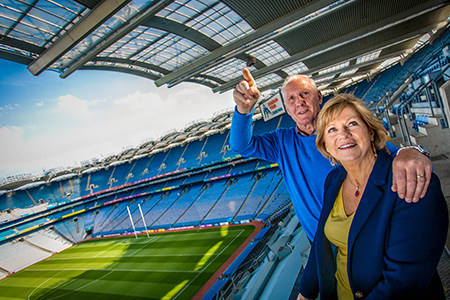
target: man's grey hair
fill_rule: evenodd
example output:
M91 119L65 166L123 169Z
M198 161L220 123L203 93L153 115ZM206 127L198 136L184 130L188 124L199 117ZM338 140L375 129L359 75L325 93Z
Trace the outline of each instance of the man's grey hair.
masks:
M310 77L306 75L300 74L295 74L287 77L284 81L280 89L281 93L283 97L284 101L286 101L284 91L285 88L288 83L293 80L296 79L300 78L301 79L305 79L309 81L312 88L316 90L318 90L317 86L314 80Z

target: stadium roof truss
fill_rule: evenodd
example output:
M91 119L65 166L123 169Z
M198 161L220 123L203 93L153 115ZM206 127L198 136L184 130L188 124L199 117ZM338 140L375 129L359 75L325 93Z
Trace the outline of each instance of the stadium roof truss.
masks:
M313 77L325 93L339 90L344 85L368 78L385 66L386 62L395 62L408 56L417 46L423 44L424 35L430 37L442 28L447 26L450 9L445 0L249 0L163 0L159 1L133 0L0 0L0 57L27 65L30 72L36 76L46 70L56 70L63 79L78 70L106 70L128 73L151 79L157 86L166 85L170 87L183 82L195 82L209 87L215 92L223 92L231 89L241 80L241 68L250 67L260 89L266 91L278 88L287 75L304 73Z

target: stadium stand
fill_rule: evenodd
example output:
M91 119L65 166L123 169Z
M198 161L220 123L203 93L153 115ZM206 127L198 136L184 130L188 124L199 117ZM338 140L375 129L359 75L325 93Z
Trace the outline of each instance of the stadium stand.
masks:
M193 185L193 186L175 190L172 192L177 193L177 200L167 209L161 215L158 221L160 225L170 226L177 223L177 219L178 221L190 206L191 207L197 197L201 192L201 185Z
M181 158L185 162L181 164L180 167L186 167L186 168L198 166L201 161L202 156L201 155L204 144L204 140L197 140L188 143L184 152Z
M245 174L237 178L233 178L229 179L225 182L226 188L220 196L215 204L208 213L202 221L204 223L213 223L225 221L232 221L234 217L246 199L247 195L249 195L253 189L255 181L251 179L251 174Z
M202 152L204 153L200 162L201 165L205 165L209 163L222 160L224 156L224 149L226 145L225 143L228 136L228 130L227 133L221 133L208 136L203 147Z
M47 230L42 230L29 235L27 241L31 244L51 252L56 253L66 249L73 245L71 243L64 239L53 231L49 229L45 229Z
M267 202L268 198L273 198L271 202L275 205L277 205L277 198L275 193L279 185L282 184L282 180L281 176L276 174L280 171L277 170L271 170L264 172L259 172L254 174L255 185L254 186L239 210L236 215L235 220L255 219L258 216L263 219L264 219L259 213L261 212Z
M10 273L16 272L29 266L52 255L53 254L49 251L32 245L22 238L21 240L11 243L0 245L0 258L1 256L0 264L0 268Z

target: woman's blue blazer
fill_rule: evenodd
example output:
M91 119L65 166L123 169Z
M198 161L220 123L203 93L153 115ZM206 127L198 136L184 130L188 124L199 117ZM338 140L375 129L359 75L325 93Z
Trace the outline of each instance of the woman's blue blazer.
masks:
M448 227L448 211L438 177L433 174L426 196L417 203L407 203L391 190L392 182L392 158L382 150L379 154L354 217L349 233L348 244L348 261L347 265L350 284L355 299L373 299L377 300L398 299L444 299L443 289L436 269L444 248ZM339 167L330 172L325 183L324 204L308 262L301 281L300 291L304 297L315 299L320 291L320 299L337 299L335 274L336 270L335 255L336 249L324 235L324 227L346 174L344 167Z

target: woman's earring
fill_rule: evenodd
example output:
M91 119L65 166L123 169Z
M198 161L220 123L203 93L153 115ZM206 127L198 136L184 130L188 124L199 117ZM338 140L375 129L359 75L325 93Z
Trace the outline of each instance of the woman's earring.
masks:
M376 148L373 142L372 141L372 146L375 158L377 158L377 153Z
M336 164L332 156L330 154L329 159L329 161L332 166L336 166L334 165Z

